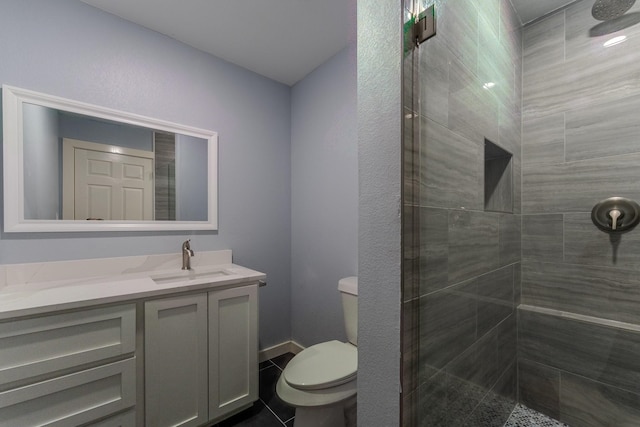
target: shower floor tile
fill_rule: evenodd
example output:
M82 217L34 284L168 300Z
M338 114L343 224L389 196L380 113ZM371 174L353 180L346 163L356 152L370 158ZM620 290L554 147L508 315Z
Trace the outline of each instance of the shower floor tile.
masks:
M507 421L504 427L569 427L569 426L531 409L530 409L523 405L517 404L510 417Z

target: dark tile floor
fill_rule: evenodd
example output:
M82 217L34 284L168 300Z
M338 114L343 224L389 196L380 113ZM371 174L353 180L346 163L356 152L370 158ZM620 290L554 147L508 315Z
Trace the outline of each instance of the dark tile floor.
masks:
M259 378L260 382L259 389L259 400L250 408L210 427L293 427L293 421L295 413L295 409L290 407L280 400L276 393L276 384L282 370L293 357L292 353L286 354L264 362L260 364Z

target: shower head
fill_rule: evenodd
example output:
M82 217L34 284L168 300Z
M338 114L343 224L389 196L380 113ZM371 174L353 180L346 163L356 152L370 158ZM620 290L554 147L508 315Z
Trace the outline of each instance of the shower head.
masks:
M625 14L634 4L636 0L596 0L592 8L592 16L596 19L602 21L608 21L619 17Z

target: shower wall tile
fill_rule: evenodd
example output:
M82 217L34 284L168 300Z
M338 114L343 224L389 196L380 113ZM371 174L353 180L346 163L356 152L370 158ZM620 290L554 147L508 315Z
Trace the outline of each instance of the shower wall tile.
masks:
M498 326L497 331L498 359L498 366L502 369L517 361L517 316L514 308L511 315L501 322Z
M457 60L453 60L450 65L449 84L449 99L448 128L475 142L484 141L485 138L495 142L499 139L498 112L498 100L490 90L483 89L483 82L469 69Z
M566 113L566 153L567 161L579 160L640 152L640 120L638 120L638 111L640 107L640 99L636 96L619 99L600 104L572 110Z
M479 386L486 391L492 388L498 378L500 373L497 361L497 333L494 331L479 340L447 366L446 371L449 377L455 378L455 385L457 388L459 382L466 384L470 383Z
M449 212L449 252L448 275L449 283L456 283L482 274L488 271L496 269L499 263L499 214L456 210Z
M479 50L478 63L478 76L482 84L491 82L495 86L484 89L487 92L493 93L501 104L511 106L515 104L515 68L514 63L509 55L509 47L500 42L498 32L491 29L486 20L481 17L479 32L479 44L483 48ZM497 14L494 18L496 22L499 17Z
M514 184L513 205L513 213L519 215L522 213L522 167L521 163L520 156L514 156L513 161L513 180Z
M415 205L419 203L420 186L419 183L419 169L420 165L419 150L419 119L414 112L409 109L405 108L403 112L403 123L404 127L403 138L403 187L404 203L410 205Z
M464 283L420 298L420 363L438 369L443 367L475 342L476 338L476 310L477 304L476 287L474 283Z
M596 267L598 266L524 261L522 265L522 302L525 304L631 323L640 324L640 277L637 271L622 270L618 268Z
M541 215L522 215L522 260L551 261L559 262L563 260L564 227L562 214L545 214Z
M570 425L581 426L635 426L640 425L640 395L613 387L581 377L562 372L561 376L560 421Z
M494 271L481 276L473 280L477 287L478 298L477 307L477 336L481 337L494 328L514 312L513 278L514 279L513 267L512 265Z
M419 208L408 205L403 206L403 221L402 225L403 239L403 258L402 267L403 271L402 292L403 303L419 296L420 276L420 234L420 222Z
M501 19L500 11L501 5L501 0L473 0L476 5L480 19L480 31L489 30L498 36L500 31ZM480 46L484 46L481 43Z
M518 364L519 398L519 402L530 408L556 419L560 419L560 371L553 368L520 358Z
M519 263L514 266L514 295L515 307L521 304L522 294L522 263Z
M418 336L419 326L419 299L415 299L403 303L402 310L402 321L403 327L402 332L403 336L402 343L402 361L403 365L402 372L402 390L411 391L415 390L422 380L419 359L419 346L417 340L412 338Z
M519 215L507 214L501 214L499 217L499 263L501 266L511 264L520 261L521 249L521 218Z
M447 409L447 380L445 371L441 371L436 374L427 381L420 385L417 391L418 395L417 402L418 419L420 420L420 425L431 426L447 425L448 410Z
M552 64L563 62L565 53L564 43L565 39L565 20L564 13L560 12L552 15L533 25L526 27L523 36L523 63L525 71L525 79L530 74L545 68Z
M614 195L636 199L640 199L640 188L637 184L640 180L640 169L638 165L640 161L640 154L609 157L555 165L529 165L523 167L523 213L563 212L590 212L594 205L599 201Z
M574 264L604 266L627 269L640 270L640 234L636 229L631 232L613 235L601 231L594 225L588 212L587 213L565 214L565 262Z
M448 125L449 103L449 66L451 54L443 39L438 37L434 37L422 45L416 52L419 57L420 77L419 82L421 114L438 123L444 126Z
M513 110L501 104L499 112L499 140L495 143L515 157L521 157L521 152L522 141L521 136L521 116L519 112L513 112Z
M421 134L420 138L422 146L420 154L421 164L420 168L421 202L423 206L476 209L482 209L483 203L483 191L482 172L484 166L482 160L483 140L474 142L460 135L433 121L421 117Z
M449 260L448 243L448 211L443 209L424 208L420 208L419 228L414 228L420 230L419 236L420 246L419 252L420 262L420 295L424 295L445 288L448 284L448 264Z
M598 323L587 322L566 317L531 311L519 308L519 351L523 358L565 371L637 393L640 392L640 360L637 356L640 352L640 332Z
M478 11L476 6L473 2L466 0L448 0L442 7L436 9L438 16L438 32L445 40L448 46L461 63L474 73L476 72L478 55Z
M497 352L497 335L493 333L478 341L447 367L447 409L450 414L447 425L466 425L462 422L471 416L473 411L486 395L498 379Z
M559 114L536 117L525 116L522 129L522 149L523 163L526 165L541 164L556 164L563 163L565 159L565 123L564 112Z

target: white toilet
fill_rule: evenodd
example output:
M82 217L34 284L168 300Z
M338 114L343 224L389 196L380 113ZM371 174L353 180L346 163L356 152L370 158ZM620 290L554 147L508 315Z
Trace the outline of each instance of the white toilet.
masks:
M357 276L340 279L338 288L341 293L346 331L349 342L345 343L335 340L317 344L307 348L295 356L286 366L277 383L276 390L279 397L286 403L296 408L294 427L345 427L344 407L355 400L357 384Z

